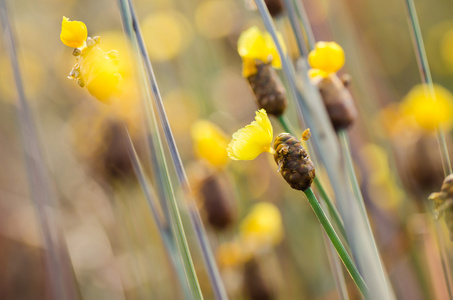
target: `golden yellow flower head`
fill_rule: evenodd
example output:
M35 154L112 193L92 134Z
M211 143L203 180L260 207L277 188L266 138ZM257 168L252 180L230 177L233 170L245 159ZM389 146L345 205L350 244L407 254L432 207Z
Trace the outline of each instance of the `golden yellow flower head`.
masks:
M91 38L87 36L87 30L84 23L76 21L71 21L67 18L63 17L61 40L65 45L76 48L73 53L76 57L76 62L68 77L71 79L76 79L81 87L86 87L91 94L99 100L103 102L109 102L111 97L119 95L121 91L122 76L120 74L118 68L118 52L114 50L106 52L99 47L100 37Z
M86 25L82 22L78 21L69 21L69 18L63 17L60 38L63 43L67 46L74 48L78 48L83 47L87 38L87 29Z
M418 125L422 128L429 131L433 131L440 125L449 128L453 125L453 96L451 92L441 86L436 84L433 86L435 98L433 100L427 86L421 84L412 88L408 94L404 98L400 105L400 109L403 116L413 118Z
M228 160L227 150L228 142L227 138L224 132L218 127L214 124L208 121L199 120L192 126L191 133L194 144L194 148L195 152L199 157L204 159L214 166L220 167L225 165Z
M316 42L315 49L310 52L308 57L308 61L311 67L321 71L311 71L314 73L310 76L316 75L320 75L326 77L332 73L336 72L342 68L345 62L345 55L343 50L341 46L334 42Z
M273 153L273 149L271 148L271 144L273 137L273 130L272 125L264 109L260 109L256 113L255 121L234 133L231 141L228 146L227 152L229 157L234 160L254 160L260 153L266 152Z
M254 205L251 212L250 212L241 223L240 228L240 236L244 246L254 252L254 251L264 247L270 247L280 243L284 235L281 215L279 210L274 204L264 202Z
M243 60L243 76L248 77L255 74L257 70L254 63L256 59L266 63L271 63L274 68L281 68L281 60L274 42L271 35L266 32L261 32L259 28L254 26L241 33L237 45L239 54ZM279 34L279 40L281 40L281 45L284 45L282 37Z

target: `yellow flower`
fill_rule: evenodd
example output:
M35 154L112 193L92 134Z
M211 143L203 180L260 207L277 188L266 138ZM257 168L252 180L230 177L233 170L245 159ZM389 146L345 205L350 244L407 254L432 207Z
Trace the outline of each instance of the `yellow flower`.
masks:
M234 160L252 160L262 153L267 152L273 153L273 150L270 145L273 138L273 130L272 125L264 109L260 109L256 114L255 121L234 133L227 151L230 158Z
M220 266L225 267L230 267L238 265L243 263L246 258L245 254L240 244L236 242L228 242L220 245L217 250L216 257L217 255L217 260Z
M274 68L281 68L281 60L274 42L271 35L266 32L261 32L256 25L242 32L237 43L239 55L242 57L244 63L243 70L243 76L248 77L255 74L257 70L254 64L255 58L265 63L271 63ZM279 35L278 37L283 47L284 45L283 38Z
M282 224L282 220L279 209L273 204L264 202L254 205L251 212L250 212L241 223L240 228L240 234L241 240L246 248L254 252L260 248L274 246L281 242L284 234Z
M314 49L309 53L308 60L312 68L321 70L315 75L320 75L326 77L330 74L336 72L342 68L344 64L345 60L345 55L343 49L337 43L333 42L317 42Z
M453 96L451 92L439 85L433 85L435 100L431 97L427 86L423 85L418 85L412 88L410 92L406 95L401 104L400 107L403 116L412 117L420 127L426 130L431 131L435 130L440 125L451 128L453 115Z
M63 17L60 38L63 43L67 46L74 48L78 48L84 46L85 42L87 38L87 29L86 25L82 22L78 21L69 21L69 18Z
M204 159L214 166L222 166L226 164L228 160L227 150L228 142L227 138L223 131L218 127L214 124L208 121L199 120L192 126L191 133L194 144L195 153L200 157Z

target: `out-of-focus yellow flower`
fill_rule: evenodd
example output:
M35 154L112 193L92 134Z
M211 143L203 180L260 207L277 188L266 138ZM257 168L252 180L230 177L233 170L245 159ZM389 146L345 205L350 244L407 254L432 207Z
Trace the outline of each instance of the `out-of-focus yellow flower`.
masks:
M231 0L210 0L201 2L196 9L195 14L195 23L197 28L201 35L208 38L220 38L229 35L234 29L237 23L238 13L238 3Z
M118 70L118 53L114 50L106 52L96 45L94 46L83 49L79 59L70 75L71 78L78 79L81 86L85 86L92 95L102 102L109 102L110 97L119 95L121 92L121 86L122 78Z
M255 204L252 210L241 223L240 228L240 236L245 248L249 250L253 253L262 248L274 246L281 242L284 234L281 215L279 210L274 204L262 202L264 203Z
M255 74L257 70L254 63L255 59L257 59L265 63L271 63L274 68L281 68L281 60L274 42L271 35L266 32L261 32L258 27L254 26L241 33L237 43L239 55L242 57L244 63L243 68L243 76L248 77ZM281 42L281 45L284 46L283 38L279 35L278 37Z
M453 123L453 96L451 92L441 86L436 84L433 86L435 99L432 99L427 86L421 84L412 88L408 94L404 98L400 106L403 116L412 117L420 127L426 130L431 131L435 130L440 125L450 128Z
M74 48L78 48L84 46L85 42L87 38L87 29L86 25L82 22L78 21L69 21L69 18L63 17L60 38L63 43L67 46Z
M315 74L325 77L332 73L335 73L343 67L345 60L345 55L343 50L341 46L334 42L321 42L316 42L315 49L310 52L308 58L309 63L312 68L320 70L312 74L311 76Z
M197 155L207 161L211 164L218 167L224 166L228 162L227 148L228 144L228 140L226 136L222 130L214 124L208 121L198 120L192 127L191 132L192 138L194 142L194 148Z
M239 244L235 242L231 242L227 243L222 243L217 250L217 260L220 266L225 267L230 267L238 265L243 263L245 258L244 252L240 244Z
M256 113L255 121L243 128L233 134L231 142L229 143L227 152L229 157L234 160L252 160L262 153L267 152L273 153L273 149L271 148L271 144L273 137L273 130L272 125L264 109L260 109Z
M150 58L157 61L166 61L174 59L178 55L187 48L193 36L193 29L191 24L184 15L176 11L170 10L153 12L144 19L142 27L146 45Z

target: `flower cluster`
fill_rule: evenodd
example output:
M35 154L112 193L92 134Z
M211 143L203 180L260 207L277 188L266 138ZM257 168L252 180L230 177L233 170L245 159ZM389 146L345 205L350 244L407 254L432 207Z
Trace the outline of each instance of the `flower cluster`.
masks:
M111 97L119 95L121 92L122 77L118 70L118 52L114 50L106 52L99 47L100 37L91 38L87 36L87 29L85 23L78 21L71 21L67 18L63 16L62 27L60 37L61 41L67 46L75 48L73 54L76 58L76 62L68 77L76 80L81 87L86 87L94 97L103 102L109 102Z

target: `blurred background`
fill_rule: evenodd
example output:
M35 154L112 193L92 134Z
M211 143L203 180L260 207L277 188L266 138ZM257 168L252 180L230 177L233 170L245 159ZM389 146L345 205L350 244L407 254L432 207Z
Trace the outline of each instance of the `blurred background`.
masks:
M150 161L141 109L135 106L139 98L140 80L133 77L132 60L116 3L111 1L7 0L8 14L16 35L17 53L27 99L30 106L54 200L46 202L45 209L52 217L51 223L60 228L70 261L66 267L73 276L72 287L79 299L182 299L183 295L143 193L133 171L124 142L123 120L127 122L133 141L148 173ZM229 296L235 299L338 299L320 226L303 195L289 188L278 173L272 157L263 154L253 161L214 163L198 152L197 132L193 126L201 120L209 121L228 144L231 133L251 122L257 109L252 92L242 74L242 63L237 51L237 40L241 32L253 25L264 28L259 14L248 1L218 0L135 0L134 3L168 116L183 162L197 197L198 205ZM413 103L419 95L412 89L421 83L403 1L303 0L316 40L335 41L345 49L347 63L341 72L352 75L351 91L360 116L350 131L353 158L381 256L398 299L448 299L447 284L444 278L435 227L448 251L444 267L449 271L453 253L448 231L442 220L436 226L426 197L440 189L444 176L435 134L407 118L407 111L424 110ZM18 102L11 65L5 42L0 41L0 299L51 299L49 279L46 272L46 248L40 228L24 157L28 150L22 142L16 110ZM132 79L119 110L96 99L67 77L75 61L70 48L63 45L59 39L62 16L86 23L89 36L101 36L101 49L118 51L123 77ZM436 89L449 110L453 107L453 38L452 0L415 0L418 15L434 82L442 86ZM275 205L281 216L282 235L258 257L246 263L235 258L234 242L246 231L243 221L256 205L263 202ZM195 237L190 227L184 201L170 162L169 167L202 291L207 299L214 298ZM288 19L284 14L275 19L291 57L297 58L298 52ZM288 111L289 118L301 134L293 104L290 100ZM448 148L453 150L450 122L445 122ZM346 276L352 299L360 298L350 278ZM250 287L258 285L264 292L259 298L253 298ZM275 136L284 130L273 122ZM260 278L259 285L250 278Z

